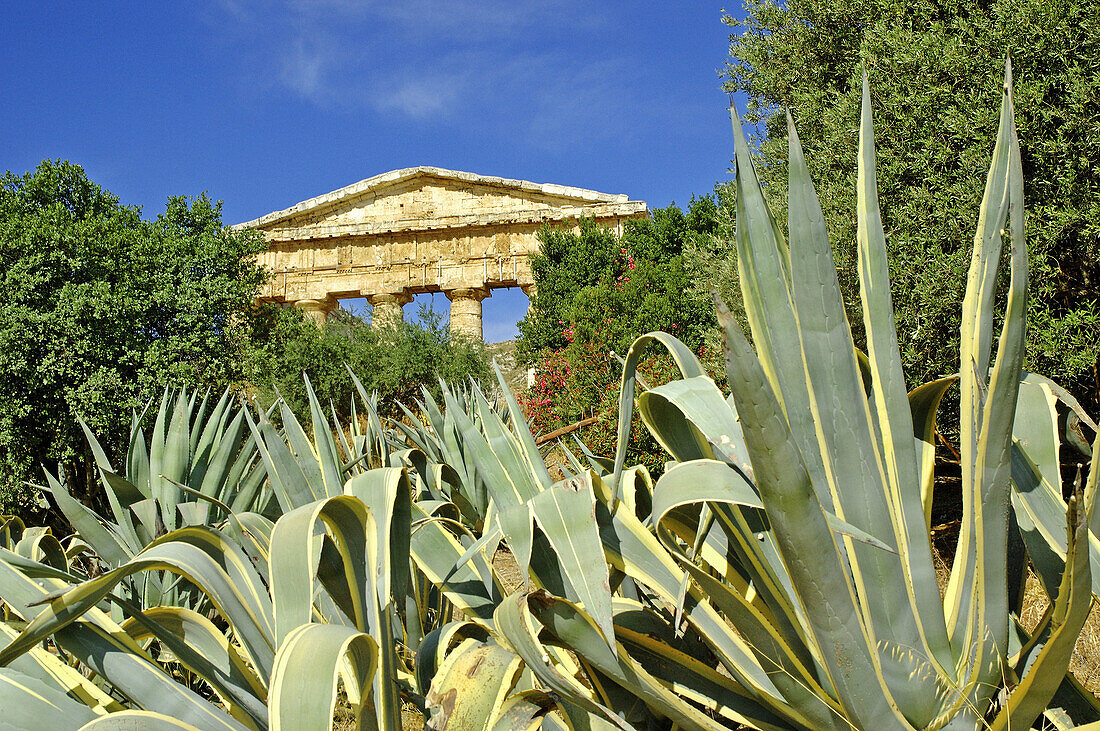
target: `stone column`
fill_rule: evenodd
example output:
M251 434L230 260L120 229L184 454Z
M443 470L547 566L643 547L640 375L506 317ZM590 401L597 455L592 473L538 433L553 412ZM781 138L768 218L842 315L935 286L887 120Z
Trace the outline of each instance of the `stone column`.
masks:
M395 325L403 322L403 306L411 302L412 298L405 289L394 292L382 293L366 296L373 308L372 319L372 326L382 326L386 324Z
M450 328L452 333L462 333L481 341L483 337L482 320L482 300L490 295L487 288L460 288L444 291L451 303L450 310Z
M336 308L337 304L335 299L327 297L321 300L311 299L304 299L293 302L293 306L299 309L319 327L322 327L325 323L329 314Z
M535 284L526 284L520 286L521 290L529 299L529 305L527 311L529 315L533 304L533 300L536 294L537 289Z

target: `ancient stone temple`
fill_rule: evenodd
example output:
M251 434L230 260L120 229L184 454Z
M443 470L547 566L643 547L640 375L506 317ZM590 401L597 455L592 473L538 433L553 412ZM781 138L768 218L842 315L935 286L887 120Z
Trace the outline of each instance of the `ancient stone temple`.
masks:
M537 231L545 224L577 227L582 217L621 231L623 220L648 216L645 202L577 188L504 179L431 167L416 167L384 173L237 226L262 230L270 246L259 258L273 276L260 299L294 304L322 323L341 298L365 297L373 306L375 323L402 319L404 306L417 293L442 292L450 299L451 328L481 338L482 302L495 288L519 286L530 296L534 284L528 257L538 250Z

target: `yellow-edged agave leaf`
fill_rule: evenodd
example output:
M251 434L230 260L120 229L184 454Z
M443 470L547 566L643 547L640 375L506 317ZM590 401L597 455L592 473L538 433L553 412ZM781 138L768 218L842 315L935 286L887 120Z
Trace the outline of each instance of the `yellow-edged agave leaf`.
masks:
M134 731L138 729L150 731L202 731L201 728L164 714L145 711L127 711L98 718L80 727L80 731Z
M295 508L315 501L324 497L324 493L318 491L316 483L320 474L312 475L315 482L310 481L303 463L308 464L311 457L310 451L305 454L301 463L266 415L262 413L258 415L259 423L246 411L246 419L254 436L258 450L266 467L272 489L283 512L288 512Z
M178 683L153 661L143 649L102 611L92 606L74 616L70 615L65 623L53 630L54 641L63 649L110 683L124 696L140 707L188 721L200 728L239 731L251 728L222 713L205 699ZM64 583L55 579L39 579L45 587L25 576L0 560L0 597L12 608L18 607L29 623L56 620L56 612L64 609ZM38 643L24 644L28 629L24 631L0 652L0 665L9 665Z
M606 562L651 591L670 606L676 605L687 575L625 502L620 501L611 513L603 503L597 503L596 516L603 542ZM766 671L761 667L752 649L711 604L708 597L695 585L688 581L687 598L683 610L683 618L704 640L735 681L763 705L777 713L799 715L782 697Z
M902 646L921 657L931 654L917 617L917 602L907 559L912 553L918 567L927 566L927 574L919 572L919 590L938 594L922 512L913 500L906 509L897 480L890 481L879 447L838 280L823 213L812 184L793 120L788 116L789 165L788 219L791 287L801 339L813 424L836 516L867 533L879 532L894 552L849 543L846 552L864 619L864 629L880 656L879 665L894 701L913 724L922 728L937 714L937 697L926 676L913 675L910 664L892 650ZM906 407L897 424L889 424L890 412L880 411L878 426L885 440L892 440L891 429L905 433L904 445L912 454L912 427ZM938 598L925 593L921 600L935 610L927 615L942 637L940 662L949 667L953 665L942 620L934 616L943 612ZM895 460L887 449L885 462L906 468L907 487L916 486L915 456ZM911 552L905 522L908 517L920 519ZM872 381L881 398L883 384ZM792 432L799 426L791 421ZM917 544L924 537L923 549Z
M931 531L931 513L934 482L936 419L940 403L947 390L958 381L958 376L948 376L919 386L908 393L908 398L913 424L915 444L919 455L920 485L920 492L925 522L925 531Z
M624 731L631 731L630 727L605 706L595 699L592 692L575 678L561 671L552 660L550 654L538 639L542 626L531 616L528 601L553 601L546 593L539 593L530 598L528 594L520 592L508 597L498 606L494 616L494 621L499 633L545 686L557 694L566 702L574 705L586 712L602 718ZM606 643L600 642L606 648Z
M300 507L286 514L276 523L272 538L269 572L272 578L271 593L275 610L275 625L280 651L297 627L312 622L318 577L356 631L369 635L377 646L379 670L373 673L375 715L379 728L400 728L400 704L397 693L398 668L394 648L392 621L396 611L390 596L380 597L378 585L391 585L386 575L390 564L379 560L379 545L388 544L389 536L381 534L372 513L363 501L351 495L340 495ZM322 527L334 544L342 572L324 573Z
M211 620L191 609L180 607L152 607L143 611L129 606L130 617L121 626L138 644L154 638L172 652L184 666L205 680L228 706L231 713L241 721L266 726L268 722L267 700L267 679L258 677L239 650ZM242 715L246 714L253 720L247 721Z
M552 484L553 480L547 468L544 460L526 423L524 413L515 398L494 357L493 366L498 384L512 421L512 430L524 458L528 466L528 470L544 487Z
M973 661L978 645L992 642L1001 654L1007 651L1008 613L1007 592L1001 590L1007 572L1007 544L1011 431L1023 358L1027 284L1027 257L1024 237L1022 172L1015 129L1010 66L1007 62L998 134L981 208L963 308L960 359L960 436L963 494L963 518L945 601L949 633L956 652L969 653ZM1008 218L1011 241L1011 273L996 361L990 372L989 367L993 330L993 306L997 269L1002 247L1002 227ZM978 671L978 707L990 696L1003 674L999 663L993 662Z
M541 690L526 690L509 696L503 703L484 728L494 731L534 731L540 728L546 728L544 721L547 715L557 707L557 703L549 693Z
M709 377L699 376L691 378L679 379L648 390L638 396L638 410L643 421L662 446L681 463L696 458L675 448L679 440L688 439L687 448L702 456L709 457L708 451L715 450L751 477L752 467L744 448L744 440L736 413ZM699 435L709 441L710 449L699 446ZM684 429L689 424L693 429Z
M747 446L754 467L758 487L777 540L784 563L831 682L847 716L861 728L904 728L908 725L890 700L878 663L877 648L871 646L839 548L831 533L822 504L817 500L811 478L781 409L760 365L737 325L723 305L719 307L719 322L724 326L728 381L740 415Z
M934 447L928 454L922 449L919 461L913 435L929 437L919 443L931 442L935 411L943 392L933 387L931 421L922 420L919 430L914 421L913 401L906 391L893 312L885 239L878 202L874 140L869 86L865 72L863 82L857 185L857 247L860 277L860 289L868 347L868 363L871 375L872 403L876 410L884 473L901 562L907 579L905 584L920 637L933 662L943 668L952 668L954 658L948 638L931 550L929 524ZM908 497L920 484L923 498L926 478L928 485L928 509ZM926 684L914 683L924 693L935 694Z
M651 343L659 343L667 349L684 378L706 376L705 372L692 351L671 335L661 332L651 332L638 338L632 343L624 362L620 390L615 461L610 482L614 490L615 500L619 499L620 493L618 485L625 461L628 438L633 412L635 391L637 384L637 368L646 349Z
M37 678L74 698L84 704L96 714L101 714L124 710L120 703L75 669L62 661L57 655L37 645L28 652L14 660L8 667L13 671ZM18 636L18 632L7 624L0 622L0 632L9 641Z
M569 478L538 494L530 500L531 511L556 556L560 570L576 598L588 611L602 631L606 642L614 643L609 577L598 528L594 519L596 499L592 483L592 473Z
M1022 677L1018 686L1010 692L1007 701L991 724L991 731L1006 731L1010 729L1030 727L1055 695L1069 667L1073 651L1092 604L1092 582L1089 551L1089 519L1094 508L1100 467L1100 435L1093 446L1093 456L1087 485L1083 492L1078 485L1067 509L1067 553L1060 585L1049 620L1049 635Z
M817 678L815 657L785 590L769 583L770 569L758 554L741 554L744 561L756 560L755 570L751 573L766 598L764 607L757 607L741 589L714 578L710 572L724 572L726 555L721 555L709 565L700 561L698 553L688 555L674 536L670 514L684 506L696 506L688 514L697 512L697 504L705 503L718 514L717 524L729 532L732 544L743 538L755 540L755 536L746 534L730 507L738 505L760 506L759 497L735 471L722 463L701 460L677 466L659 480L654 492L654 521L663 544L699 585L705 595L729 620L752 649L759 663L785 698L804 713L807 724L819 728L831 728L843 723L839 706ZM690 481L680 482L679 476L691 477Z
M338 494L345 480L344 472L332 428L323 413L308 377L303 375L309 404L312 424L314 451L322 475L326 496Z
M168 571L181 575L204 592L227 620L233 624L236 636L261 677L269 676L274 656L274 629L270 597L247 557L220 533L211 529L192 527L174 531L151 545L140 554L117 569L73 587L56 596L30 621L17 640L0 652L0 664L7 662L31 646L75 620L94 607L125 577L148 571Z
M674 692L639 664L617 642L612 650L607 644L593 619L577 605L566 600L543 596L523 597L523 605L517 605L526 625L536 622L544 627L561 642L573 649L583 661L621 687L638 696L654 712L671 720L679 727L685 729L723 729L723 725L700 711ZM545 682L542 672L547 667L544 662L531 668L539 678ZM515 601L510 597L501 608L512 606ZM501 624L501 630L511 643L511 637Z
M454 621L437 628L426 634L417 651L415 662L415 673L419 692L423 695L427 695L435 676L454 646L470 638L483 642L489 638L488 631L481 625L474 622L464 621Z
M372 705L371 688L377 675L379 649L371 636L348 627L335 625L305 624L291 631L280 645L271 685L271 731L331 728L338 695L338 682L340 678L355 716L357 728L376 728L382 731L397 731L400 727L400 707L379 711L375 719L364 720L364 714L369 713ZM384 701L376 696L372 702L376 706Z
M70 728L94 719L96 715L91 709L71 698L63 690L36 677L22 673L11 668L0 668L0 705L3 709L3 719L0 723L0 728L12 729L53 728L57 729Z
M424 702L429 715L428 726L433 729L456 731L480 731L491 728L491 719L498 715L518 682L523 671L523 661L512 650L492 642L484 642L471 638L465 640L448 654L433 678Z
M816 439L805 374L805 364L791 284L790 253L773 217L755 172L749 146L736 111L731 104L730 113L733 130L736 167L736 228L735 235L739 281L752 338L757 347L761 366L800 449L819 499L826 508L833 508Z
M348 480L344 487L345 494L353 495L365 503L375 522L377 548L376 559L378 563L374 568L377 579L376 588L380 605L385 606L392 597L405 596L409 580L410 527L411 521L411 486L408 473L402 468L380 468L363 473Z
M459 541L458 535L463 535L470 546L477 540L460 522L425 515L420 504L414 504L412 509L416 524L412 531L410 551L417 568L442 591L451 603L471 619L487 627L491 625L493 611L504 595L489 562L478 552L474 552L466 563L458 560L467 553L468 546Z
M100 522L98 516L73 497L64 486L46 470L45 474L49 488L48 492L53 496L58 507L70 523L97 554L111 565L120 565L133 555L121 538Z
M763 729L792 728L789 720L769 711L729 677L696 659L707 656L705 650L697 646L695 638L675 635L670 624L651 609L631 600L617 599L615 603L616 636L622 648L630 658L671 691L729 723ZM829 723L815 725L819 728L831 728Z

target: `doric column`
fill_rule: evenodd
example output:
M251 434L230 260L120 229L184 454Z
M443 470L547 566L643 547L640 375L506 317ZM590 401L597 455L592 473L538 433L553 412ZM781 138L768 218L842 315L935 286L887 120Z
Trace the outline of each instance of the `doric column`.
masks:
M411 301L412 297L403 289L398 291L375 294L366 296L373 308L372 319L372 325L379 326L387 324L393 325L403 322L403 306Z
M536 294L537 289L535 284L525 284L520 287L522 292L529 298L529 305L527 311L529 315L533 304L533 300Z
M482 300L490 295L487 288L460 288L444 291L450 302L450 328L452 333L462 333L479 340L483 339L482 318Z
M304 299L293 302L293 306L299 309L319 327L324 325L329 314L336 308L337 303L335 299L326 297L324 300L308 299Z

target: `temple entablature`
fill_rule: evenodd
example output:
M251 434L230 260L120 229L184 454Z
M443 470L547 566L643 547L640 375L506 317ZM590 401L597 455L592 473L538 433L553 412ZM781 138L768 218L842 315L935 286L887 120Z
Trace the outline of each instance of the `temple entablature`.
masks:
M236 226L262 230L270 248L258 256L272 276L260 299L293 304L321 323L342 298L365 297L374 307L373 321L379 324L403 319L402 307L418 293L443 292L451 301L451 328L480 338L482 301L499 287L521 287L529 295L535 286L528 258L539 249L537 233L544 224L576 228L585 217L621 232L624 220L648 216L645 202L573 187L497 178L430 167L420 167L388 172Z

